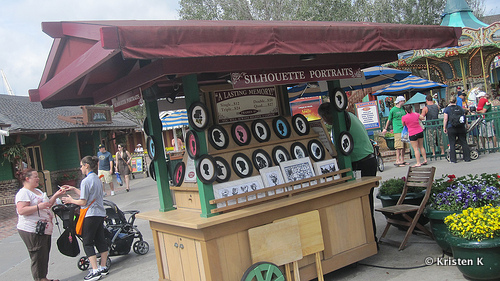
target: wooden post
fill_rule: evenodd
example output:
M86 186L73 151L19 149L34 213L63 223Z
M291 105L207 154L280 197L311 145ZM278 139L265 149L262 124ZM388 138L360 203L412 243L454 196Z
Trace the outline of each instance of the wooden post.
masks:
M333 104L334 100L334 90L340 88L340 83L339 79L334 81L328 81L328 88L331 110L333 114L333 121L332 128L334 137L334 141L337 153L337 158L340 169L351 168L351 171L346 174L353 175L351 159L350 156L346 156L341 153L341 149L339 141L339 137L341 132L346 131L346 123L345 119L344 112L340 112L336 110Z
M206 184L202 183L198 178L197 182L201 206L201 217L210 217L216 215L211 213L212 209L216 208L216 205L209 204L209 201L215 199L214 197L212 184ZM197 82L197 78L195 74L190 74L182 78L183 84L183 88L185 97L186 107L188 110L192 103L200 101L200 97L199 90ZM206 139L205 132L198 132L191 128L191 125L190 129L198 136L200 152L200 155L207 154L208 150ZM210 115L209 118L213 118ZM195 159L195 165L197 162Z
M174 210L172 197L169 186L169 176L166 162L164 145L162 131L162 125L159 116L158 106L156 97L159 90L157 85L153 85L153 86L143 91L144 103L146 107L148 124L150 135L155 141L156 160L152 161L154 164L156 179L160 204L160 212L164 212Z

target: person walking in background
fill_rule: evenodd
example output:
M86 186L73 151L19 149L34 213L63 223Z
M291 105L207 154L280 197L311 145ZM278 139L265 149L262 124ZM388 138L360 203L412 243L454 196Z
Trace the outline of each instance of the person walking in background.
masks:
M427 165L427 158L425 149L423 145L423 129L420 125L420 114L413 112L413 108L412 105L405 105L404 108L407 114L402 117L402 122L403 126L407 126L409 134L409 138L415 154L417 163L413 167L419 167L422 165ZM420 162L420 158L421 154L423 157L425 162Z
M402 124L401 119L406 113L402 107L405 102L405 98L402 96L398 96L395 102L395 106L390 110L388 119L382 132L383 136L387 132L388 128L390 122L392 122L394 135L394 144L396 151L396 161L395 166L403 167L410 164L404 161L405 149L405 143L401 141L401 133L404 127Z
M105 187L105 183L109 184L110 188L110 195L113 196L115 195L112 175L113 173L113 158L111 153L107 151L104 145L100 143L99 148L99 152L96 154L99 160L98 165L98 175L103 183L103 191L105 196L106 194Z
M351 121L350 133L353 138L353 149L350 155L352 163L352 167L353 171L357 170L361 170L361 176L376 176L377 172L377 160L374 153L374 149L367 133L366 129L362 123L357 117L357 116L349 112L349 114ZM331 126L334 122L332 114L330 102L325 102L318 107L318 114L325 123ZM376 234L376 226L374 216L374 195L373 197L374 187L370 191L370 205L372 217L372 223L375 236ZM378 241L376 235L374 241Z
M466 140L466 124L465 120L460 120L461 118L465 119L465 110L456 104L456 97L452 96L450 99L450 103L444 110L443 129L444 133L448 135L448 137L450 148L450 163L457 163L456 156L456 152L455 145L457 141L462 146L463 152L464 162L471 162L470 153L470 149Z
M123 144L119 144L118 147L118 151L116 154L116 169L123 178L124 182L125 180L126 191L129 192L130 190L129 184L130 180L130 176L131 170L129 165L131 160L131 156L130 154L125 148Z
M17 228L20 236L27 248L31 259L31 271L33 279L39 281L50 281L47 278L48 271L49 257L51 246L51 237L53 230L53 215L51 208L58 197L64 194L64 189L58 189L54 195L49 199L45 193L38 189L40 179L37 172L31 168L26 168L21 171L16 172L16 176L22 186L17 193L15 197L15 201L18 218ZM37 234L36 232L38 220L45 223L45 230L41 233Z
M426 128L427 138L427 142L432 152L432 156L436 156L435 145L439 146L440 150L439 154L444 154L444 148L441 131L438 126L439 122L437 121L428 121L425 123L431 127ZM420 120L437 120L438 118L440 108L433 100L431 93L426 96L426 106L422 110L420 116Z
M65 204L72 203L78 205L82 208L88 208L83 223L82 234L84 251L87 256L92 268L83 280L95 281L100 279L102 275L108 275L108 269L106 265L108 254L108 245L105 239L104 220L106 216L106 212L104 208L103 201L104 194L101 181L96 173L98 168L98 158L95 156L85 156L80 163L80 170L86 177L81 181L80 190L73 186L66 185L62 187L66 192L71 191L76 193L80 199L74 199L69 195L61 199ZM96 247L101 256L100 266L97 265L97 259L95 249Z
M486 149L485 142L487 138L488 141L488 147L491 140L493 143L493 148L496 148L497 141L494 129L494 119L489 121L483 121L480 127L479 131L479 135L482 145L482 147ZM490 95L484 92L480 92L477 96L477 98L480 98L476 110L477 113L487 113L492 111L492 105L490 101ZM486 115L485 118L489 118Z

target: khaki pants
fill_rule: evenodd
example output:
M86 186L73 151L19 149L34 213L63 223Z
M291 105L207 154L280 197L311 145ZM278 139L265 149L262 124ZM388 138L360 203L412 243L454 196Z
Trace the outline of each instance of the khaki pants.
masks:
M48 271L49 255L51 247L51 235L42 235L40 236L34 233L18 230L19 235L24 242L29 252L31 260L31 270L34 280L38 280L44 278L46 278Z

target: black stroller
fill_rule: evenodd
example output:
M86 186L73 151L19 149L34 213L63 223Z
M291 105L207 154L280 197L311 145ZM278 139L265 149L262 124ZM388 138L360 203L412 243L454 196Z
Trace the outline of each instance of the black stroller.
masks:
M133 249L136 254L145 255L149 250L149 244L143 240L142 234L134 224L135 220L135 215L140 212L136 210L130 211L122 211L112 202L107 200L103 200L103 204L106 210L105 229L106 240L108 241L109 249L109 255L106 263L108 268L112 265L109 256L127 255L130 251L134 239L139 239L133 245ZM74 234L75 225L78 219L79 207L73 204L69 204L65 205L57 205L52 208L54 212L63 222L63 229L72 229ZM86 256L82 256L78 261L77 265L79 269L83 271L89 269L90 263ZM126 215L130 215L127 221ZM81 240L82 238L78 236Z
M471 160L475 160L478 159L479 155L478 149L476 144L468 142L468 145L470 149L470 156ZM474 121L468 126L467 130L467 134L471 133L484 119L482 116L475 116ZM461 145L457 144L455 144L455 150L457 155L462 155L463 158L463 149ZM449 163L450 159L450 148L446 149L446 158Z

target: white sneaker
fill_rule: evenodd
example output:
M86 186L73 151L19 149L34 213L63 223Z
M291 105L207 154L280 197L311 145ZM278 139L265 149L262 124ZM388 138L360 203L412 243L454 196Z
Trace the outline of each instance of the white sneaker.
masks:
M113 192L112 190L110 193L111 196L114 196L115 194L114 190Z

